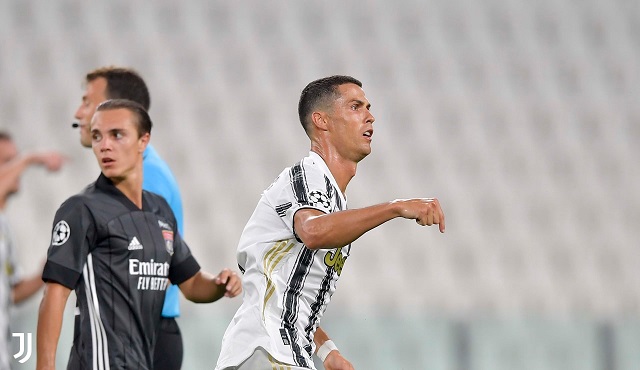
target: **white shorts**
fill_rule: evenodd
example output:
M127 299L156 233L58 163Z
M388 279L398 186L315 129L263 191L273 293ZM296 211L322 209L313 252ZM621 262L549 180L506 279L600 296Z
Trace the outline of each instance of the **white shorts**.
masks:
M280 362L272 357L272 356L262 348L258 347L250 357L238 366L220 368L216 368L216 370L311 370L308 368L304 368L297 366L287 364Z

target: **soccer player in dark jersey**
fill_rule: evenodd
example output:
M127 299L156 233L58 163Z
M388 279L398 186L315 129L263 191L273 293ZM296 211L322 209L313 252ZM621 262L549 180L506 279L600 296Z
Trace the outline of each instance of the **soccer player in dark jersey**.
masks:
M92 147L102 172L97 180L80 193L66 200L56 213L51 242L43 275L46 285L39 312L37 332L37 370L55 369L55 356L61 328L64 308L72 289L77 297L77 309L73 344L67 369L153 369L153 353L165 292L169 282L178 285L184 296L194 302L213 302L224 296L233 297L242 292L241 281L235 273L225 268L216 277L202 270L178 232L175 216L164 198L143 190L142 155L149 141L152 122L143 107L132 101L117 99L100 104L91 122Z
M150 107L151 99L147 85L142 76L133 69L114 66L96 68L85 75L85 90L82 97L82 101L75 114L78 124L81 145L88 148L92 147L90 124L96 108L102 102L109 99L126 99L140 103L148 112ZM180 295L177 286L170 284L165 293L160 330L157 336L154 363L154 370L181 370L184 350L182 336L177 320L180 315ZM160 195L166 199L175 216L180 234L184 237L183 205L177 180L168 165L152 145L148 144L143 154L143 189Z

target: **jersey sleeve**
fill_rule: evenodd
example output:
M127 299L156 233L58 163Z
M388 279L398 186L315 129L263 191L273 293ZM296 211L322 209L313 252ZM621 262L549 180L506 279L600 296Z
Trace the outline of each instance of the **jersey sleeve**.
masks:
M323 172L317 166L306 163L303 161L290 168L280 175L276 183L268 191L267 198L288 228L293 232L293 219L296 212L301 209L306 208L316 209L324 213L330 213L332 208L330 195L328 191L327 181Z
M94 219L81 198L73 197L63 203L56 213L53 224L51 241L47 254L47 258L42 277L45 282L55 282L72 289L76 287L89 253L92 242L96 235Z
M171 261L169 271L169 279L172 284L179 284L187 280L193 276L200 270L200 266L192 254L187 244L182 238L181 234L177 226L177 221L173 210L165 199L157 194L149 199L154 206L153 212L159 217L169 223L161 226L164 241L168 249L172 251Z
M174 235L173 248L174 254L173 254L169 272L169 279L172 284L178 285L192 277L200 270L200 266L191 253L188 246L181 237L179 232Z

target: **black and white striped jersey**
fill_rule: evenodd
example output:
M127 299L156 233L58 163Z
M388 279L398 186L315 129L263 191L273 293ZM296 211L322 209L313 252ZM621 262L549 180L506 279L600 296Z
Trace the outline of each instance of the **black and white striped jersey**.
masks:
M270 187L265 190L240 239L237 254L239 267L243 272L243 302L225 333L217 367L237 366L252 354L255 348L262 347L278 361L310 369L314 368L312 356L315 351L313 340L315 331L335 290L336 284L350 250L350 246L334 249L311 250L295 237L293 226L294 213L303 208L312 208L328 213L346 209L346 201L335 180L322 158L312 151L309 156L293 166L284 170Z
M51 242L43 275L45 281L58 283L74 290L77 296L73 346L71 352L68 369L152 369L153 350L168 280L177 285L193 276L200 268L178 233L174 215L165 200L156 194L144 191L142 210L138 208L105 177L101 174L97 181L89 186L81 193L70 198L61 205L55 216Z

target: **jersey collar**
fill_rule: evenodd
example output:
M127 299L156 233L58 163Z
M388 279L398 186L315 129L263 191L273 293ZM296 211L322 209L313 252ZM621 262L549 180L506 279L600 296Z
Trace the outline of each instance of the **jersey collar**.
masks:
M140 209L123 194L120 190L116 188L112 181L101 173L97 180L95 184L96 188L112 196L125 206L131 211L140 211ZM143 191L142 198L142 210L148 209L148 203L145 195L145 191Z

